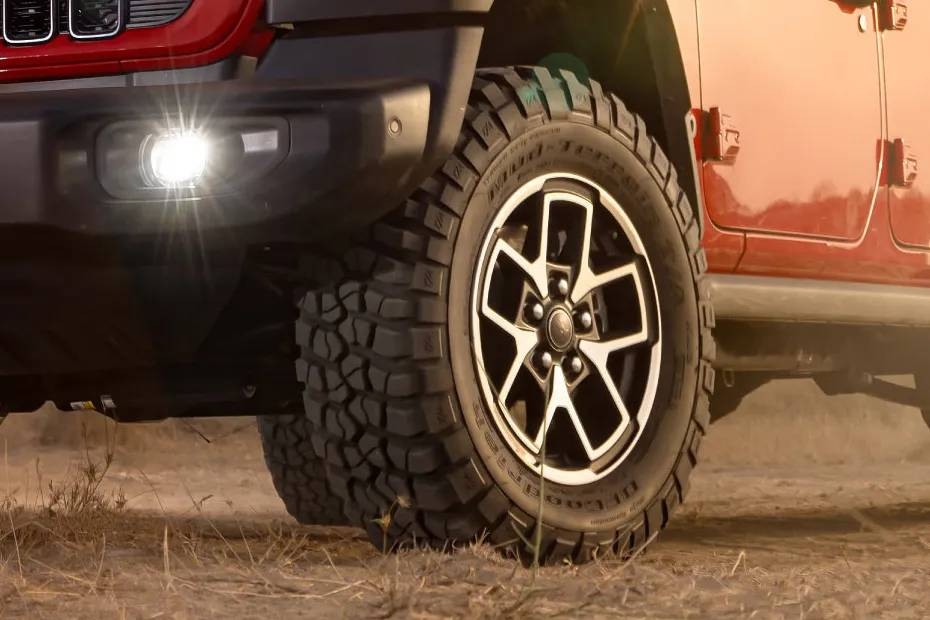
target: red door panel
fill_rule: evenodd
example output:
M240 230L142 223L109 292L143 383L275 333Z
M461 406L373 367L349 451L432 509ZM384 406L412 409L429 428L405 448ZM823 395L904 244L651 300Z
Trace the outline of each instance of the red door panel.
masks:
M930 7L927 2L908 2L908 23L902 31L890 30L883 34L888 105L889 135L891 139L899 138L910 145L922 164L926 164L930 151L930 66L926 60L930 51ZM930 251L930 170L925 168L911 188L891 188L890 193L890 214L892 231L897 243Z
M888 284L924 286L930 284L930 255L925 252L904 252L892 239L889 223L887 193L883 192L878 198L868 233L859 243L829 243L808 239L749 234L746 239L746 248L739 266L740 273L791 278L808 278Z
M781 0L772 3L755 0L698 0L702 78L702 101L705 109L716 106L734 119L741 134L741 151L733 165L706 163L703 172L705 198L710 219L720 228L852 241L862 236L872 205L877 175L876 145L882 134L879 63L871 9L845 9L833 0ZM869 27L862 33L858 17L865 16Z

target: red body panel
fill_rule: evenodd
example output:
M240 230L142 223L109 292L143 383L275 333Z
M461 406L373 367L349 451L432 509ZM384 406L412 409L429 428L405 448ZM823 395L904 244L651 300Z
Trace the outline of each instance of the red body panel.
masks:
M911 2L909 6L909 19L905 30L887 32L883 37L889 120L889 138L899 138L912 147L917 158L930 154L930 110L927 102L930 91L930 65L926 62L930 47L930 7L923 2ZM890 212L893 235L898 243L916 250L930 250L930 171L925 170L923 174L918 174L915 184L909 188L890 188Z
M926 114L930 80L925 51L930 34L930 9L910 1L910 21L903 31L878 32L872 7L856 8L835 0L784 0L775 4L748 0L668 0L679 40L690 40L696 23L699 45L681 44L694 109L717 107L733 117L740 132L741 149L735 163L702 162L699 176L705 212L705 244L711 271L762 275L930 286L930 176L920 177L911 189L878 187L880 142L901 137L920 153L930 152L930 127Z
M706 203L711 219L722 228L852 240L860 238L872 206L877 176L875 148L882 126L879 63L876 34L857 30L858 16L867 9L848 15L828 0L788 0L765 6L746 0L700 0L699 7L704 107L717 107L734 118L741 133L741 152L733 165L705 164L704 176ZM776 33L790 33L790 40L772 36Z
M702 108L701 101L701 77L700 50L697 7L694 1L672 0L668 5L674 23L693 109L697 116ZM716 272L731 272L736 268L745 248L745 237L742 233L721 230L707 217L705 212L704 224L705 228L704 244L710 269ZM695 144L695 153L700 152L700 144ZM696 166L696 173L701 173Z
M9 82L89 76L93 75L197 66L217 61L234 53L248 38L262 5L262 0L197 0L178 20L161 27L128 30L111 39L95 41L74 41L66 35L60 35L46 45L8 46L0 42L0 82Z

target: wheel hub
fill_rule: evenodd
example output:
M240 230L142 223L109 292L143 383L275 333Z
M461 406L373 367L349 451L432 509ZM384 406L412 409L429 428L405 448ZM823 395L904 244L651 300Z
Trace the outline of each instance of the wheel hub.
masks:
M548 344L555 350L561 352L567 351L573 343L575 338L574 328L572 318L568 311L562 307L556 307L549 315L546 325L545 333Z

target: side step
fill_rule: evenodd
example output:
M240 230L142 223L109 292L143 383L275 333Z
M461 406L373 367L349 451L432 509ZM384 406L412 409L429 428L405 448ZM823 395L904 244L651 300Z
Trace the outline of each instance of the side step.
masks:
M708 277L712 301L717 318L722 320L799 322L862 325L889 325L919 327L930 327L930 288L750 276L730 275L713 275Z
M714 419L719 419L736 409L743 397L774 378L811 377L825 394L865 394L881 400L920 409L925 422L930 426L930 392L925 388L901 386L876 375L914 375L919 387L929 360L930 326L930 288L732 275L713 275L708 277L711 299L718 321L716 367L723 379L721 388L715 395L711 408Z

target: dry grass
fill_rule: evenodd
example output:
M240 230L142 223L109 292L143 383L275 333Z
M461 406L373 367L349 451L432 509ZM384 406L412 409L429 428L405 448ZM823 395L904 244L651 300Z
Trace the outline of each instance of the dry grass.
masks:
M694 496L666 536L647 552L631 561L604 559L584 567L566 565L529 572L483 544L470 545L450 553L414 549L383 557L354 529L301 527L284 517L258 461L244 461L255 445L199 455L170 443L157 445L160 460L135 471L104 433L76 449L70 473L51 476L47 452L11 482L5 462L6 494L0 497L0 617L137 618L267 617L380 618L617 618L739 617L772 618L924 617L930 597L930 466L893 464L876 468L761 470L699 470ZM260 491L254 508L220 499L241 484ZM206 468L205 482L194 479ZM141 498L152 508L139 509Z
M328 597L363 585L363 581L301 576L298 568L330 556L349 533L314 534L282 522L244 523L234 520L213 520L202 511L205 498L190 500L194 518L180 518L167 512L157 515L129 512L123 492L104 484L115 457L111 445L97 455L85 447L82 465L59 482L39 483L30 502L18 501L22 488L0 499L0 616L29 615L90 599L95 616L97 604L111 599L118 616L139 609L133 602L137 590L143 608L150 605L153 588L176 599L180 609L195 608L200 596L237 599L314 599ZM117 593L130 593L125 604L117 604ZM42 479L38 460L35 478Z
M781 530L769 523L751 523L741 531L739 518L722 524L687 516L664 542L633 562L601 561L584 567L566 566L528 571L481 544L446 553L410 549L388 557L378 554L352 530L299 527L282 521L216 519L199 512L191 518L140 514L110 506L99 527L88 527L42 513L18 512L16 528L5 527L0 547L0 616L137 617L282 617L471 618L760 617L764 618L837 617L886 615L920 617L927 604L926 584L930 583L930 527L901 531L911 517L876 532L862 532L853 518L838 528L818 522L819 517L789 517ZM869 517L889 523L886 515Z

